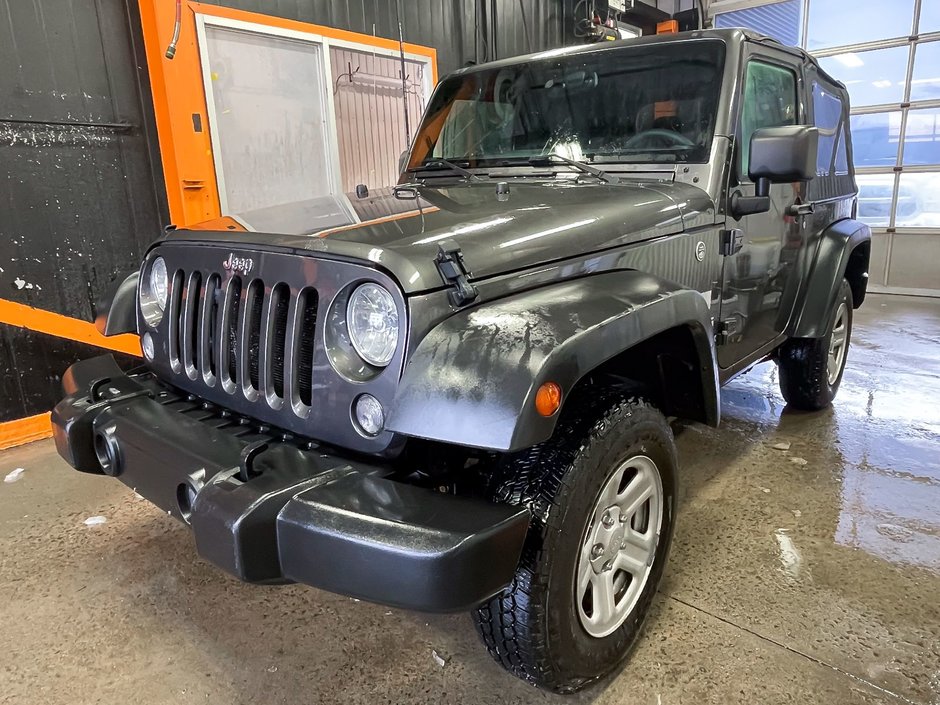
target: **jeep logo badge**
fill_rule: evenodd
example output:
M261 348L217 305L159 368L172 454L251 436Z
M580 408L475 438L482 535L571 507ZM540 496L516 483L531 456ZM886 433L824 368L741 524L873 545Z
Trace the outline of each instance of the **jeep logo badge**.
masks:
M695 256L697 261L701 262L704 260L706 253L706 246L703 241L699 241L696 246L695 251Z
M231 252L228 257L222 264L223 269L230 272L246 275L253 270L254 263L253 258L241 257L237 257Z

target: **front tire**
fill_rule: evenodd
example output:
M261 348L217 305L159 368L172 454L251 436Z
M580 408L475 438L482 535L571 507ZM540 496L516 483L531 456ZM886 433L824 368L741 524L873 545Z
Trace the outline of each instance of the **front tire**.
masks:
M624 661L639 635L662 575L674 527L677 474L676 452L672 432L664 416L648 402L617 392L591 392L567 403L552 439L510 458L497 470L495 500L529 506L533 518L515 577L509 587L475 612L474 620L482 640L493 658L516 676L553 692L573 692L613 671Z
M827 335L822 338L791 338L778 351L779 380L781 392L789 405L800 410L815 411L827 408L833 401L838 391L844 371L851 337L853 317L853 302L851 288L848 282L843 278L838 298L830 315Z

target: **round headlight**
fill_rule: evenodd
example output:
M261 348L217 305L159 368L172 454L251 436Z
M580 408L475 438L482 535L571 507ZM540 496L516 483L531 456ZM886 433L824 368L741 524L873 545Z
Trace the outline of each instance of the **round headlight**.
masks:
M369 364L379 367L387 366L395 353L399 332L399 321L398 310L390 293L379 284L367 283L358 287L349 298L347 309L347 325L350 341L358 354Z
M164 259L158 256L151 261L141 272L141 279L139 289L139 302L141 313L147 325L154 328L158 326L163 318L168 299L169 282L166 263Z
M165 310L168 297L168 275L165 261L161 256L154 259L151 265L149 281L151 294L162 312Z

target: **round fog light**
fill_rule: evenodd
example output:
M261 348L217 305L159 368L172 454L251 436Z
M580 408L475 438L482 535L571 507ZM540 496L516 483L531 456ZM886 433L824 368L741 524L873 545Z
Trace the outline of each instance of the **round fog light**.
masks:
M155 352L153 339L149 332L145 332L141 339L143 356L150 362L154 359Z
M365 435L372 436L378 435L384 428L384 410L380 402L374 396L367 394L363 394L357 398L354 407L354 411L355 419L359 428Z

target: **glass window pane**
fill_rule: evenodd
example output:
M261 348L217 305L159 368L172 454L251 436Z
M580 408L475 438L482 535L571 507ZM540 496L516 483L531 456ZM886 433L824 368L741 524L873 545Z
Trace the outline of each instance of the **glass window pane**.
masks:
M649 46L613 46L601 53L569 53L520 64L509 68L487 68L448 76L438 85L414 142L409 165L415 168L430 156L456 161L472 160L479 167L484 162L525 163L532 158L554 153L569 158L629 162L706 162L711 149L725 49L724 43L710 39L691 43L670 42Z
M903 160L903 165L940 165L940 109L926 109L922 110L912 110L908 112L905 134Z
M901 111L851 116L851 126L854 161L855 167L893 167L897 165L898 148L900 139Z
M802 24L802 0L786 0L782 2L764 6L728 12L716 15L713 25L718 28L743 27L753 30L774 38L787 45L798 46L801 39L800 35Z
M817 176L843 175L848 173L847 159L844 140L843 105L839 97L828 91L818 83L814 81L813 88L814 122L819 132L817 158Z
M911 85L910 101L935 100L940 99L940 42L935 41L926 43L918 43L915 50L914 67Z
M940 227L940 172L936 173L904 173L900 174L898 205L895 223L896 227Z
M940 4L934 0L922 0L921 5L921 10L918 34L922 34L940 31Z
M910 36L912 32L914 0L891 0L889 11L884 0L810 0L807 46L811 50L854 44L885 39Z
M326 133L321 47L317 44L227 28L206 27L208 63L211 72L215 119L211 127L216 132L220 146L220 158L229 214L238 214L285 203L302 201L331 193L329 150Z
M898 103L903 102L909 56L909 45L863 52L850 52L817 59L825 71L845 84L850 94L850 102L853 107Z
M895 174L856 174L856 181L859 189L858 198L858 218L872 227L889 227L896 178Z
M750 61L747 66L741 120L741 137L744 147L741 151L741 174L748 174L750 139L756 129L796 124L796 76L791 70L757 61Z

